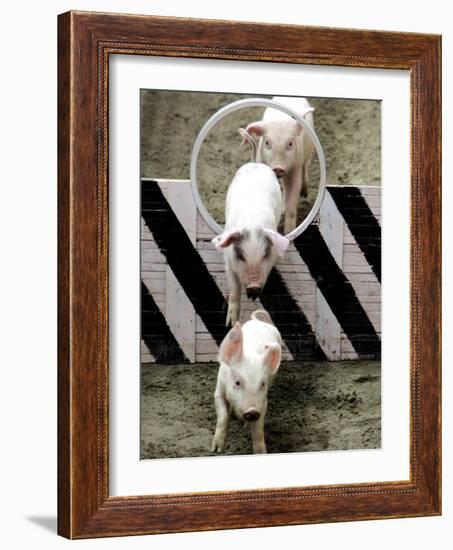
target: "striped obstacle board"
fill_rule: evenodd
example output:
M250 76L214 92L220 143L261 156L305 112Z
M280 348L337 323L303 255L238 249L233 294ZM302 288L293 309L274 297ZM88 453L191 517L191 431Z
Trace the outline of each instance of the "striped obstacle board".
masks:
M381 231L380 227L381 205L380 186L328 186L316 221L289 245L284 259L279 260L269 277L259 301L254 302L242 296L241 321L245 323L254 309L263 308L269 312L283 339L284 345L283 357L287 360L339 360L380 357L381 343ZM176 363L216 361L218 347L227 331L225 325L228 290L222 252L215 250L211 242L215 235L197 210L189 180L156 180L142 179L141 255L142 362Z

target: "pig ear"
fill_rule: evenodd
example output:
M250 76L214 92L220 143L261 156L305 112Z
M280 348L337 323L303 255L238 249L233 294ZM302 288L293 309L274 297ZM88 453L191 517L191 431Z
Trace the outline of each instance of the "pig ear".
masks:
M237 321L233 327L225 337L221 344L219 352L219 360L229 365L237 363L242 359L243 337L240 323Z
M282 235L276 231L269 229L265 229L266 234L269 236L272 242L276 249L278 256L283 257L286 250L290 242L288 238Z
M261 121L255 121L257 122L250 123L246 128L246 133L250 134L250 135L259 137L263 135L264 133L265 127L265 123Z
M220 235L217 236L212 239L216 249L221 249L225 248L229 246L236 240L240 238L241 234L240 230L233 229L235 230L231 230L225 231Z
M264 349L264 357L263 361L265 366L269 369L270 373L274 374L277 370L280 364L281 358L281 346L276 343L271 344L267 344Z

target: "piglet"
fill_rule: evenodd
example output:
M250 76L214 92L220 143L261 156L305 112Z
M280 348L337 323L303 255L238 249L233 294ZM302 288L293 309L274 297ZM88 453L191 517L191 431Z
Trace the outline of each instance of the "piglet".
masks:
M253 453L266 453L266 447L264 435L264 423L268 401L267 396L268 390L276 375L281 361L281 337L278 329L274 326L268 313L263 310L258 310L251 314L251 319L242 326L237 322L225 337L220 347L219 354L220 365L214 397L217 416L217 421L215 433L212 444L211 452L224 452L230 412L234 413L238 418L246 421L250 425Z
M226 275L229 288L229 298L226 325L231 325L239 320L241 291L243 285L246 289L247 297L254 300L258 298L271 270L279 256L283 256L289 242L287 238L277 232L277 228L283 209L282 193L277 178L271 168L264 164L251 162L239 167L228 189L226 200L226 222L224 232L212 240L216 248L224 251Z
M298 200L302 190L302 196L308 196L308 168L314 148L314 144L301 124L290 116L274 108L266 108L262 120L250 123L245 130L241 128L239 132L243 138L243 143L248 143L252 146L253 154L257 161L270 166L282 182L284 191L285 211L284 233L288 235L296 226ZM314 109L305 98L283 97L274 97L273 100L292 109L302 116L309 125L314 129L313 113Z

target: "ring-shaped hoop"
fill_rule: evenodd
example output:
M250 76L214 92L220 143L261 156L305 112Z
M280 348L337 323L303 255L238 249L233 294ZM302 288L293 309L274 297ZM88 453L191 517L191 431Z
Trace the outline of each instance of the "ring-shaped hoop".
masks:
M324 194L326 181L326 169L324 152L316 134L310 125L305 121L303 117L294 110L273 100L265 98L248 98L235 101L225 106L212 115L201 129L194 143L191 156L190 175L192 191L195 202L202 216L207 224L217 235L223 233L223 228L215 221L206 208L199 192L197 181L197 167L198 157L203 143L208 134L215 125L226 116L235 111L248 107L271 107L281 111L290 116L300 123L308 134L314 144L318 158L320 167L320 178L319 187L316 199L307 217L292 231L285 236L290 240L292 240L301 234L308 227L315 217L318 212L321 205Z

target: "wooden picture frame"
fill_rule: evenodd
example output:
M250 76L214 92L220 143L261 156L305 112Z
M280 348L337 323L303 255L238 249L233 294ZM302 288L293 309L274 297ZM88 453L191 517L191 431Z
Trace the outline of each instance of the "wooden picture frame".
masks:
M80 538L343 521L436 515L441 514L441 380L440 376L441 210L441 38L435 35L354 30L127 15L69 12L58 17L58 155L59 308L58 383L58 533L69 538ZM109 58L111 54L207 58L410 70L411 120L411 213L410 442L410 480L404 481L274 489L124 497L109 497L109 440L108 243L108 112Z

